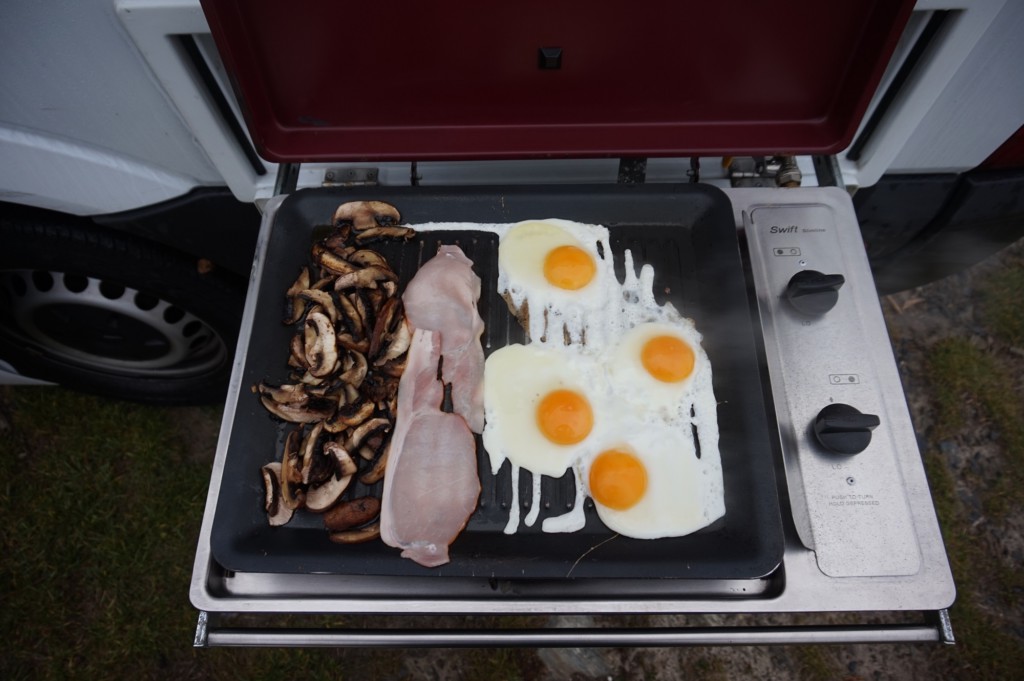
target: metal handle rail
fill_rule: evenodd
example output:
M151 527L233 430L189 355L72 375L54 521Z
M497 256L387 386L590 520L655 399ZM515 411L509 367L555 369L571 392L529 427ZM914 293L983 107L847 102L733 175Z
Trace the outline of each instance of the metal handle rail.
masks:
M676 647L693 646L886 643L955 643L947 609L929 613L934 622L923 624L886 625L703 627L681 628L580 628L491 630L429 629L210 628L208 613L200 612L194 646L200 647L457 648L494 647Z

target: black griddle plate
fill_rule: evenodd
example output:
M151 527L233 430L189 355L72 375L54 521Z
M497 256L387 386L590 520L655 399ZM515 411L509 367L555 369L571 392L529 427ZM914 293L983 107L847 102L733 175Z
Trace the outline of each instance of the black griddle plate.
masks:
M213 555L220 565L231 571L535 579L548 578L662 578L751 579L769 574L781 563L783 535L751 317L730 202L720 190L700 185L581 186L577 187L375 188L302 190L285 199L274 218L256 309L211 538ZM522 524L515 535L503 535L512 494L508 461L495 477L478 439L478 466L483 490L478 509L451 548L451 563L434 569L422 568L379 541L349 546L331 544L319 516L302 510L285 527L270 528L262 507L261 465L279 459L287 426L274 420L245 388L261 381L286 382L288 345L293 329L282 324L285 292L307 260L316 225L327 225L340 202L381 199L398 207L406 224L433 222L509 223L527 219L560 218L609 226L617 273L623 277L623 249L632 249L635 265L650 264L655 268L654 290L659 303L668 300L697 324L713 369L727 514L711 526L686 537L643 541L614 535L600 521L588 498L585 529L569 534L541 533L542 519L564 513L575 496L571 472L559 479L543 478L540 517L531 529ZM404 286L441 243L457 243L472 260L484 286L478 309L486 324L483 341L486 354L509 343L522 342L523 333L497 292L497 237L487 232L423 232L407 244L384 243L372 246L388 257ZM524 472L520 480L521 518L525 518L532 500L531 476ZM355 496L366 493L365 486L357 485Z

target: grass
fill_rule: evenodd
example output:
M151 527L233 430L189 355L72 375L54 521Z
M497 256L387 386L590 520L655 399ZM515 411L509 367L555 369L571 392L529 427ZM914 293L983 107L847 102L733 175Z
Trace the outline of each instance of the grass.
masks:
M166 441L167 429L158 411L107 403L58 390L44 389L14 392L10 435L0 449L0 465L4 482L0 503L6 521L2 530L3 558L0 569L5 592L0 624L13 654L5 658L6 678L101 677L112 668L139 675L170 662L160 651L163 636L188 630L191 614L180 606L180 595L166 587L170 584L187 584L190 570L188 547L194 537L194 520L201 514L205 469L182 460L174 443ZM61 637L52 636L53 622L62 622L67 628Z
M1001 519L1012 509L1019 509L1020 489L1024 481L1024 422L1021 396L1015 390L1005 361L972 345L966 340L953 338L940 341L932 350L929 363L929 371L938 409L938 440L951 439L967 427L966 416L971 405L980 409L1002 442L1007 456L1003 457L1002 468L995 484L986 491L983 498L986 513Z
M409 678L404 650L192 649L197 614L188 599L193 557L210 477L210 460L190 452L195 446L180 439L182 418L197 418L208 431L219 421L219 410L173 410L105 400L57 388L0 388L0 515L0 641L0 679L209 679L230 681L292 678L300 669L302 681ZM445 661L469 680L535 679L540 665L534 652L522 650L500 651L463 650L446 652ZM300 626L380 626L379 620L311 616L273 623ZM537 622L514 617L503 626L528 626Z
M128 678L278 679L303 669L303 679L386 678L394 674L400 661L393 655L348 654L317 650L195 650L190 646L197 615L187 599L192 563L211 467L187 454L188 448L172 434L171 410L107 401L51 387L0 390L0 406L6 426L0 433L0 512L5 520L0 529L0 585L2 589L0 679L95 679Z
M816 646L798 646L793 651L799 667L801 679L808 681L829 681L835 677L834 664L823 648Z
M988 548L978 541L955 493L955 480L948 466L937 451L932 451L924 458L937 512L943 527L944 539L958 589L958 597L950 612L957 643L955 648L942 651L948 665L969 674L969 678L1000 679L1019 678L1019 672L1024 666L1024 654L1019 639L1007 631L1011 624L995 614L1019 611L1023 586L1021 572L994 562ZM995 588L997 602L984 606L980 591L990 592ZM962 678L959 674L953 673L954 678Z
M1006 348L1019 348L1024 338L1024 315L1020 315L1020 301L1024 299L1024 268L1000 269L980 285L980 316L996 342L996 351L981 348L962 338L950 337L935 343L928 358L928 372L937 411L935 434L925 460L937 513L944 529L944 539L960 595L950 612L958 641L956 665L975 678L1017 678L1024 665L1024 651L1019 638L1008 632L1024 607L1024 571L993 554L993 548L981 539L956 491L958 481L936 443L944 441L971 441L970 431L976 431L979 424L966 421L969 414L978 414L996 434L1000 444L999 469L990 485L970 471L959 471L971 489L979 490L985 515L978 522L1002 523L1009 513L1019 513L1024 503L1024 402L1011 377L1021 375L1023 361Z
M982 306L982 313L986 326L998 337L1011 346L1024 350L1024 315L1021 311L1021 306L1024 302L1024 262L1018 262L1015 267L1001 270L984 282L981 288Z

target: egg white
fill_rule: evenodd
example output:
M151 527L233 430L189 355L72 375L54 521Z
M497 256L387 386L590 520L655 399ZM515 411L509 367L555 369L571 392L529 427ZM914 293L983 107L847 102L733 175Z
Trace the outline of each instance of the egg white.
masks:
M512 463L514 492L518 485L518 470L532 472L534 489L530 516L537 517L540 474L561 478L571 468L576 479L577 499L572 512L544 519L544 532L573 532L584 525L583 494L589 495L589 470L597 453L619 446L632 450L648 471L648 488L639 502L627 510L613 510L593 501L600 518L610 529L625 536L648 539L686 535L708 525L725 514L723 480L718 443L717 405L712 388L712 369L695 326L670 304L657 305L653 293L654 268L647 264L635 270L631 252L624 251L625 281L615 277L608 230L604 227L554 219L498 225L433 224L428 229L485 229L500 236L498 289L517 311L525 305L529 312L528 345L512 345L493 352L485 364L485 428L482 438L495 474L507 457ZM543 395L558 388L572 389L587 397L594 412L594 429L582 443L567 446L550 443L536 425L536 404ZM650 337L664 334L678 336L694 350L695 364L692 375L680 383L665 383L651 376L642 365L640 350ZM543 273L544 259L549 251L563 245L573 245L592 255L597 269L593 281L575 292L550 285ZM517 497L505 532L514 532L519 524ZM696 456L694 428L699 441L701 457Z
M561 476L592 446L591 442L595 435L611 427L615 412L608 405L608 385L602 369L588 357L564 348L514 344L495 351L485 361L484 396L486 423L483 434L483 443L489 454L493 471L497 472L506 457L513 464L536 475ZM594 414L594 429L582 442L572 445L562 445L551 442L541 432L535 419L538 402L547 394L557 389L570 389L586 397Z
M588 317L608 306L618 287L610 257L602 257L600 250L611 256L606 228L556 219L526 221L514 224L501 237L499 248L499 290L509 298L517 313L526 307L530 321L528 330L531 341L563 342L564 330L574 342L580 342ZM595 265L595 275L589 283L576 290L562 289L550 283L544 273L544 262L550 251L562 246L574 246L589 254Z
M607 363L614 390L637 408L656 411L661 416L676 424L682 424L687 421L695 392L710 391L710 363L701 345L701 335L690 320L681 319L675 323L659 322L643 323L629 330L622 337ZM651 375L642 364L642 351L645 344L655 336L673 336L686 343L694 351L694 367L690 376L680 382L664 382Z
M632 538L647 539L681 536L699 530L725 514L721 466L717 456L698 459L690 429L672 427L656 421L648 421L630 429L613 445L631 451L641 462L647 471L647 488L640 500L632 507L622 510L611 509L594 499L595 508L602 522L613 531ZM589 473L594 459L591 455L581 463L580 474L586 485L587 494L593 498L589 485ZM602 452L613 447L601 447Z

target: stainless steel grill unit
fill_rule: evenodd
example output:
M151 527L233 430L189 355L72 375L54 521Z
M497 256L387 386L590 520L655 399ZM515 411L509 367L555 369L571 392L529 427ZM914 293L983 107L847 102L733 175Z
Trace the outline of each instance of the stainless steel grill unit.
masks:
M247 385L241 383L257 300L255 291L269 256L267 248L280 198L267 207L232 381L197 552L191 590L192 603L201 611L198 645L606 645L951 640L945 609L953 602L954 588L913 430L850 200L846 192L831 187L793 190L728 189L737 227L746 243L779 433L776 449L785 470L778 477L785 533L785 551L781 567L758 579L601 579L493 580L487 576L459 578L241 572L227 572L212 559L210 541L235 409L253 409ZM220 629L210 626L207 613L567 614L824 612L917 611L932 613L921 624L848 627L735 628L658 631L379 631ZM867 451L856 455L831 454L815 438L812 425L820 409L839 402L880 417ZM793 274L809 270L841 274L845 279L834 307L819 318L796 314L784 294Z
M705 571L698 578L650 573L531 578L503 572L424 576L366 569L325 570L261 568L258 560L240 570L217 561L219 504L231 465L237 415L258 410L246 372L265 327L254 324L266 293L260 292L268 269L283 253L272 247L276 221L302 161L467 160L553 157L623 157L621 183L643 178L643 157L813 153L820 185L842 183L830 156L848 144L912 7L913 2L800 2L767 6L740 20L715 6L662 3L627 8L600 3L584 23L566 6L529 2L496 16L470 2L459 13L389 16L385 7L322 3L315 14L286 13L233 0L203 0L218 50L237 90L252 138L263 156L282 163L277 196L266 205L192 578L191 600L201 612L195 645L355 646L626 645L745 644L794 642L953 641L946 610L954 598L954 587L915 438L851 201L841 188L725 189L745 264L732 275L743 289L755 345L749 359L760 369L747 388L771 405L762 446L776 472L760 481L774 502L766 512L781 523L784 546L778 566L755 574ZM313 613L410 615L625 614L749 614L862 612L855 625L727 625L674 629L311 630L274 627L282 614ZM785 51L760 49L768 35L779 44L800 44L816 58L794 63ZM218 618L227 613L258 613L268 627L229 628ZM334 36L338 26L387 26L389 39L379 45L381 32L365 30ZM448 213L433 219L469 221L455 193ZM916 613L896 624L871 624L877 613ZM553 216L542 201L528 217L579 218L570 210ZM350 107L353 93L375 93L368 106ZM798 182L794 166L785 164L785 185ZM258 509L260 493L254 469L251 504ZM498 197L511 188L479 188ZM362 198L374 198L374 187L362 187Z

